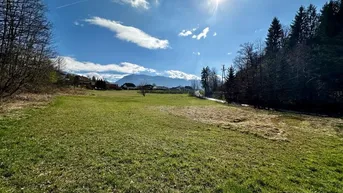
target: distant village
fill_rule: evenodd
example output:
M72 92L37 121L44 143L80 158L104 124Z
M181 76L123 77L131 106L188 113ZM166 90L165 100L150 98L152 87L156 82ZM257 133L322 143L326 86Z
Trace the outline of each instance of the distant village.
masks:
M195 90L190 86L180 86L168 88L168 87L162 85L158 85L145 83L138 85L129 82L122 85L120 85L101 79L97 79L97 78L93 76L92 78L79 75L72 74L63 72L58 72L59 75L55 83L60 85L71 86L79 88L83 88L93 90L140 90L142 89L147 90L164 91L187 92Z

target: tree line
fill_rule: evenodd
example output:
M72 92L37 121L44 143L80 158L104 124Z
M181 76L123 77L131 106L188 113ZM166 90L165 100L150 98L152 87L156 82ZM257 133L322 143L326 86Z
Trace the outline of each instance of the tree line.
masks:
M51 24L46 17L46 9L40 0L2 0L0 4L0 97L1 99L9 97L19 91L27 90L32 91L38 90L46 85L51 83L51 73L57 69L56 63L51 59L55 57L51 42Z
M319 13L314 5L310 5L307 7L301 6L296 14L291 26L282 26L278 18L273 19L267 34L265 42L260 41L256 43L246 43L241 45L233 64L228 70L222 90L225 92L225 97L227 101L251 104L260 108L282 108L306 111L323 112L341 112L343 108L343 1L331 0L325 4ZM207 66L202 72L202 85L207 96L211 95L214 88L210 86L211 80L211 72Z

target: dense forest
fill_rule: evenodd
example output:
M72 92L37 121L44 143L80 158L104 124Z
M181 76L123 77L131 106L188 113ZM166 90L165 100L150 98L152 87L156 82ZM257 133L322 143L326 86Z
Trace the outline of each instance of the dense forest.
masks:
M233 64L228 70L224 85L221 88L224 92L226 100L230 102L237 102L250 104L260 108L277 108L319 112L340 112L343 108L343 5L342 1L333 1L326 2L319 14L314 4L307 7L300 7L290 27L282 26L278 18L273 18L265 42L251 43L245 43L241 45ZM202 70L202 84L206 94L209 95L220 88L216 88L210 85L219 80L213 81L213 70L207 67Z

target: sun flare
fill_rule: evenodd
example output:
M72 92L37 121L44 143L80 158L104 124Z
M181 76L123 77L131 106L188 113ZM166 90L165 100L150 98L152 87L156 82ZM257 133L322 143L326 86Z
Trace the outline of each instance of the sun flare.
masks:
M215 14L217 12L219 5L222 1L225 1L223 0L209 0L209 2L208 3L212 10L212 13Z
M214 4L218 5L224 0L209 0L210 2Z

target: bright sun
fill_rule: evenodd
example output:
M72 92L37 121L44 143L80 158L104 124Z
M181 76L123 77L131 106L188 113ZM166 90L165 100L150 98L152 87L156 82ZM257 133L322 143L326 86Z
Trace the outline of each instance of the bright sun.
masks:
M219 4L223 1L225 0L223 0L209 0L209 4L211 7L211 9L214 15L217 11L219 6Z
M218 5L222 0L209 0Z

